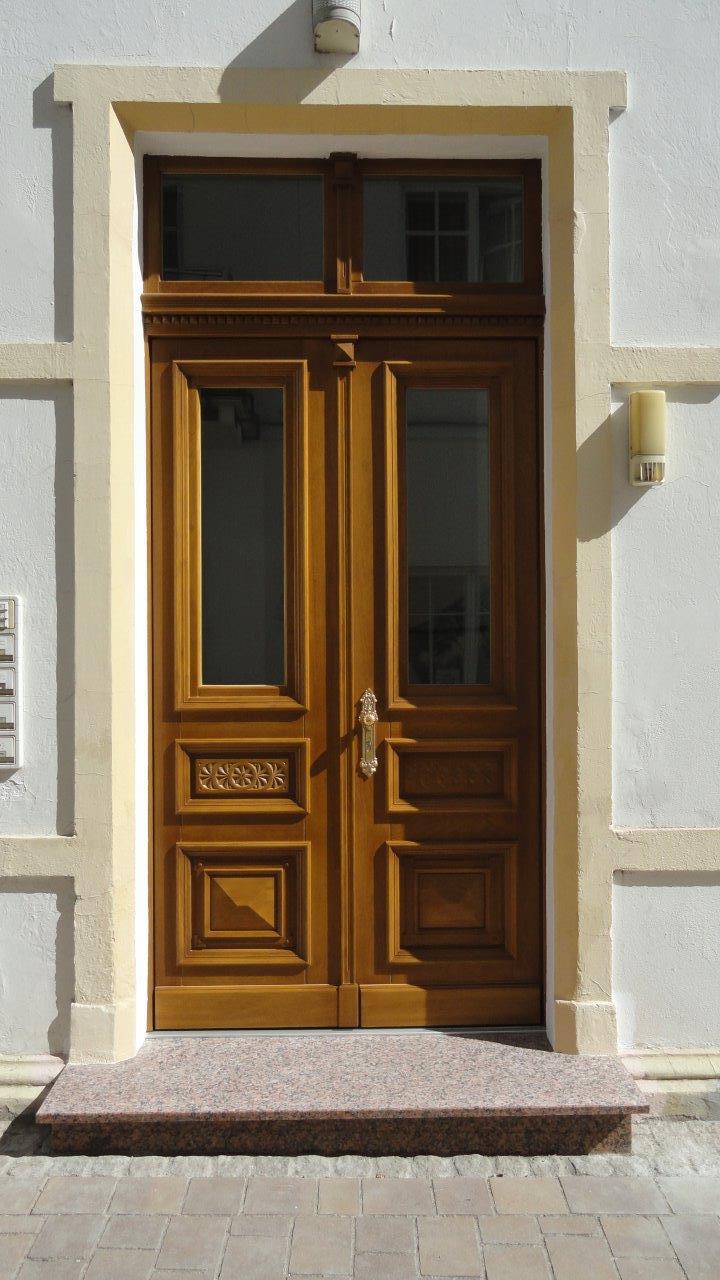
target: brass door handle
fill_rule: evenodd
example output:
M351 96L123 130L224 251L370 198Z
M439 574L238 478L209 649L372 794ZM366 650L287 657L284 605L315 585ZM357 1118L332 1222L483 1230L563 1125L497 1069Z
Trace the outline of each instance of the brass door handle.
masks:
M367 688L360 699L360 705L359 719L361 744L360 765L360 770L366 778L373 777L378 767L378 761L376 753L376 734L375 727L378 721L377 706L377 699L372 689Z

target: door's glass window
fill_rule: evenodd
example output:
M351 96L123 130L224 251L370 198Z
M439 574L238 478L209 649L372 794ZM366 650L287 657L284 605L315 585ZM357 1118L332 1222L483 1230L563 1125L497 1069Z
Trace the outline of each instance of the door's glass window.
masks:
M523 179L487 179L471 180L365 179L363 207L364 247L363 273L366 280L407 280L417 282L448 282L511 283L523 280Z
M284 497L284 396L279 388L230 389L201 391L201 522L202 682L211 685L282 685L285 680Z
M321 280L323 273L323 179L312 176L245 176L226 174L164 175L162 185L163 277L168 280Z
M469 685L489 683L491 670L489 457L488 452L488 398L486 390L471 388L409 388L406 394L405 431L406 569L408 680L411 685Z

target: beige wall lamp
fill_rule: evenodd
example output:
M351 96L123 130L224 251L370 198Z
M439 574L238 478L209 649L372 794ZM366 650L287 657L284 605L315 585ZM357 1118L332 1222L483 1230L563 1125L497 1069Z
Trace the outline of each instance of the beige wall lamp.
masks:
M313 0L313 21L316 52L353 55L359 51L361 23L361 0Z
M664 483L666 476L667 416L666 394L664 390L647 389L631 393L629 399L629 482L636 487L645 487Z

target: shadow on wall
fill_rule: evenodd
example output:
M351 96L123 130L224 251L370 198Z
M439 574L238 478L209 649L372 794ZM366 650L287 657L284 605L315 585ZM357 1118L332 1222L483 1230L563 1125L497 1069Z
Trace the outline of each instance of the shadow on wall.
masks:
M243 71L252 68L305 68L307 80L305 92L310 94L315 86L321 83L336 69L351 60L351 55L315 54L312 24L312 0L293 0L286 9L275 19L230 62L221 79L219 95L222 102L232 102L243 98Z
M49 129L51 137L54 240L54 336L56 341L71 341L73 334L73 223L72 190L73 159L72 152L72 113L69 104L55 104L53 96L53 78L50 74L33 92L33 127L40 129Z
M72 878L2 877L0 881L0 1054L49 1053L67 1058L69 1050L71 1005L74 999L74 905L76 900Z
M0 391L0 400L48 400L53 402L55 418L54 512L54 539L56 606L56 698L57 754L56 833L63 835L74 835L74 761L75 753L74 730L74 624L75 602L74 573L74 453L72 391L69 386L59 386L53 391L21 383L5 383ZM34 607L41 609L43 601L34 601ZM26 681L32 677L26 672Z

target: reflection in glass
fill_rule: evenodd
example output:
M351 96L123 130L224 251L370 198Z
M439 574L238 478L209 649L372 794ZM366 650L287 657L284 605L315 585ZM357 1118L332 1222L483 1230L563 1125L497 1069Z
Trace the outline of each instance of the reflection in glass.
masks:
M284 684L285 672L283 392L278 388L201 391L201 463L202 683L207 684Z
M170 280L320 280L323 274L323 190L321 177L243 176L228 174L164 175L162 186L163 252L163 278Z
M410 684L460 685L489 683L491 670L490 627L490 535L488 432L488 399L486 390L470 388L409 388L406 394L405 441L408 651L408 679Z
M521 178L461 180L365 179L363 199L364 252L363 269L365 280L406 280L422 282L518 282L523 280L523 183Z

